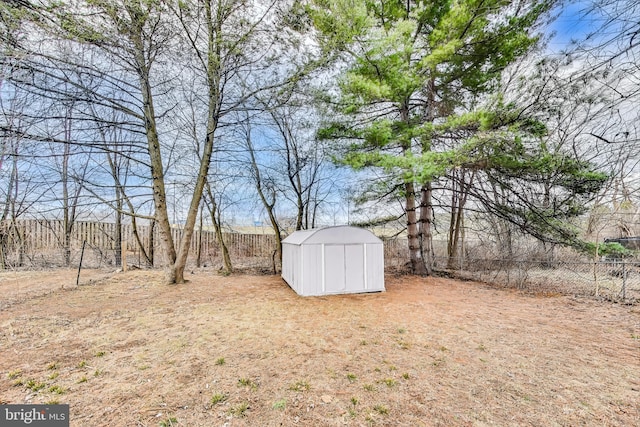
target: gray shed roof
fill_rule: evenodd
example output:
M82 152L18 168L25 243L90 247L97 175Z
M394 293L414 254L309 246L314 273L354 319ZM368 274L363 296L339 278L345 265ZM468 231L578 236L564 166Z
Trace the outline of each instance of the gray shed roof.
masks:
M283 243L298 245L307 244L346 244L369 243L382 243L381 240L368 230L361 228L349 226L334 226L324 228L296 231L283 240Z

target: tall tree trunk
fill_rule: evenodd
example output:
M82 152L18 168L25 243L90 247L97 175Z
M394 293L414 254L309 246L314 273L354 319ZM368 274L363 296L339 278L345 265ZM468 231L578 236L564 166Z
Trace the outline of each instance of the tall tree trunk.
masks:
M124 203L123 198L122 189L119 184L119 180L117 179L118 173L118 169L115 165L115 162L111 162L110 156L108 155L112 170L112 174L116 177L115 194L116 199L115 224L115 265L119 268L122 264L122 256L123 234L122 226L123 208Z
M6 268L6 262L5 255L7 244L6 245L7 240L8 240L4 230L1 223L0 224L0 270L5 270Z
M62 159L62 186L63 208L63 235L64 263L66 267L70 267L71 257L71 235L73 224L74 216L71 212L72 208L70 201L69 188L69 170L70 150L71 126L70 111L68 108L66 115L64 124L65 128L65 140Z
M200 211L199 220L199 229L198 233L197 250L196 263L196 267L199 268L201 267L202 243L203 229L203 210L201 207Z
M412 177L410 180L405 179L404 185L405 193L405 211L407 219L407 228L410 270L411 274L424 275L430 274L422 254L423 229L418 217L415 184ZM400 109L400 116L402 121L408 124L410 120L409 115L409 106L407 101ZM403 142L403 155L410 155L412 149L410 140Z
M274 274L281 269L282 261L282 245L281 232L277 218L275 213L276 195L275 189L271 189L269 194L267 195L263 186L260 169L255 156L255 151L252 144L250 123L247 121L247 132L246 139L247 147L250 157L251 166L255 182L256 190L267 212L272 227L274 231L276 241L274 255L274 262L273 266ZM266 197L269 196L270 200Z
M301 186L300 177L299 179L299 172L297 176L297 181L298 187L296 187L297 205L297 211L296 230L303 230L303 221L305 217L305 204L303 200L302 193L300 190ZM308 216L305 225L304 223L305 228L308 228Z
M461 250L460 241L462 233L462 229L464 220L464 208L459 199L458 201L453 207L451 214L451 220L449 233L448 250L448 254L447 268L453 270L459 269L461 260Z
M138 58L138 62L143 69L140 72L140 82L144 107L145 128L150 159L150 169L152 180L152 188L155 211L155 222L159 228L161 244L166 257L165 280L169 283L176 283L176 278L183 276L176 274L174 267L177 257L173 239L170 219L168 214L163 162L158 134L150 80L148 70L145 64L144 58ZM139 51L141 56L144 51L141 40Z
M207 198L210 203L208 206L217 241L222 254L224 273L229 274L233 273L233 268L231 259L228 248L223 238L222 223L220 216L220 211L209 182L207 179L206 186L205 204L207 204Z
M139 249L145 260L146 265L150 268L154 266L153 254L154 250L154 234L156 222L154 218L150 220L149 230L148 235L149 247L146 249L139 231L136 216L134 212L134 208L128 197L124 196L131 212L131 220L132 234L135 239Z
M155 243L155 229L157 222L152 219L149 225L148 244L147 255L148 253L147 259L149 267L154 267Z
M155 113L150 77L149 65L144 57L145 47L138 33L135 38L138 56L137 61L139 67L140 83L144 109L145 127L150 158L153 196L155 211L155 222L158 226L161 243L166 258L165 271L165 283L172 284L184 282L184 268L186 261L186 255L182 251L178 255L172 233L172 227L167 208L167 198L165 186L165 175ZM190 242L189 226L194 227L195 217L185 225L185 234L181 243L182 247Z
M433 275L433 235L432 231L433 217L432 192L432 186L431 182L426 182L421 188L420 216L419 227L419 242L420 254L424 267L424 275Z
M447 268L452 270L459 269L462 254L460 241L464 233L464 209L467 199L470 187L475 175L473 171L467 183L465 179L465 172L461 171L459 178L459 183L455 184L457 180L453 179L454 185L452 195L452 206L449 231L449 237L447 246L448 252L448 257Z
M425 269L425 275L433 275L433 233L432 229L434 216L433 211L433 203L432 198L433 194L432 183L430 179L422 184L420 192L421 196L420 207L420 230L419 237L420 253ZM426 100L423 118L426 123L431 123L435 120L437 104L435 97L435 78L431 77L428 81L424 89L426 94ZM426 137L421 142L421 153L425 154L431 151L431 139ZM410 7L407 3L407 11Z
M115 237L114 235L115 243L114 247L115 251L115 266L120 267L122 264L122 224L122 209L123 205L121 197L119 195L118 187L116 187L116 203L117 209L115 213Z
M210 125L207 129L211 129L208 133L205 142L203 157L200 163L200 168L198 176L196 180L191 201L183 231L177 256L171 269L168 273L167 280L169 284L180 283L184 283L184 273L197 218L198 208L203 195L204 185L208 173L211 156L213 149L213 145L215 125Z
M281 232L275 213L273 209L269 209L268 213L271 224L274 230L275 240L275 251L273 261L273 273L277 275L277 272L281 271L282 263L282 241Z
M232 262L228 248L224 240L222 230L222 225L219 220L215 217L215 213L212 208L212 221L214 225L215 232L218 243L222 253L223 263L226 274L232 274L233 270Z
M545 266L550 266L554 259L555 251L555 244L546 242L539 240L538 244L539 246L540 254L542 258L541 260ZM544 187L543 208L547 209L551 208L551 190L549 184L545 183Z
M407 223L408 243L410 263L410 270L412 274L425 275L429 273L425 264L421 251L420 227L418 225L418 217L416 211L415 189L413 182L405 182L405 209L407 217Z
M204 3L208 36L206 69L208 93L208 109L205 141L202 154L200 158L198 176L196 180L184 228L179 250L173 266L167 279L171 283L184 283L184 272L200 203L204 190L204 185L207 180L211 158L213 151L215 133L217 129L220 112L221 93L221 74L223 66L223 40L224 36L222 25L225 18L222 5L218 4L216 10L212 0L205 0Z
M458 241L460 221L462 214L462 210L459 204L460 197L457 193L455 181L451 197L451 209L447 245L447 254L448 258L447 265L447 269L454 270L458 268L458 261L457 257L458 253Z
M146 19L142 16L134 16L139 19L133 22L129 37L133 45L135 65L138 75L143 107L144 124L147 141L147 147L150 159L150 171L152 182L152 189L155 212L155 221L158 225L161 244L166 257L165 272L165 280L169 283L176 283L176 277L182 277L176 274L174 267L177 257L175 246L172 234L172 228L167 208L167 199L165 185L165 174L155 112L154 101L151 79L151 67L152 61L147 57L148 53L143 27ZM132 8L129 13L135 15Z
M11 160L12 164L7 187L5 191L6 196L0 219L0 269L4 270L7 265L6 255L9 248L9 244L12 233L11 229L15 226L17 219L16 206L19 179L18 176L18 142L11 142L10 146L13 155ZM0 171L2 167L4 156L0 156Z

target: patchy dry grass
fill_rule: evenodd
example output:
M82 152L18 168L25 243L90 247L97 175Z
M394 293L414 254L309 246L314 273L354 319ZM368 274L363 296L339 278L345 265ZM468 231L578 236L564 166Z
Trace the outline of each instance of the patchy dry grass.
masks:
M0 273L0 401L7 403L70 403L72 426L281 426L369 426L521 426L623 426L640 425L640 308L565 297L537 297L454 280L388 276L386 293L306 298L299 297L277 277L251 276L220 277L210 272L196 272L185 285L167 286L160 284L162 272L140 271L116 274L76 289L72 271L33 273Z

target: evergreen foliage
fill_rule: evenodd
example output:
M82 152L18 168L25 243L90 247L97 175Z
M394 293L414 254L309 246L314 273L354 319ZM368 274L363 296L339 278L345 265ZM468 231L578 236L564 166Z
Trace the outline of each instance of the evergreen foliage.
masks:
M579 245L576 232L564 220L584 212L584 203L608 178L591 164L547 145L545 124L514 103L505 103L500 93L500 78L504 69L526 55L541 41L537 29L554 1L462 0L437 2L423 1L324 0L312 2L308 10L325 50L339 49L347 68L340 78L338 100L340 115L320 130L319 137L344 141L338 157L340 161L357 169L368 167L380 168L397 180L392 186L402 183L422 188L422 206L412 207L408 193L405 210L431 209L430 184L437 181L445 186L454 171L473 171L475 182L492 182L511 194L509 204L502 204L487 196L481 186L470 185L466 191L489 211L517 225L524 231L544 240ZM411 228L412 219L408 217L409 235L417 232L422 240L430 232ZM422 249L430 244L422 241Z

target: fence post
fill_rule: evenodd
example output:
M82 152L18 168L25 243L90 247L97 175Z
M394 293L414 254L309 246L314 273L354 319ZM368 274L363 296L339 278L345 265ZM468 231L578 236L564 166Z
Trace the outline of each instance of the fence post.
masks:
M86 240L83 240L83 242L80 259L77 276L76 286L79 286L79 283L80 273L82 265L84 252L85 248Z

